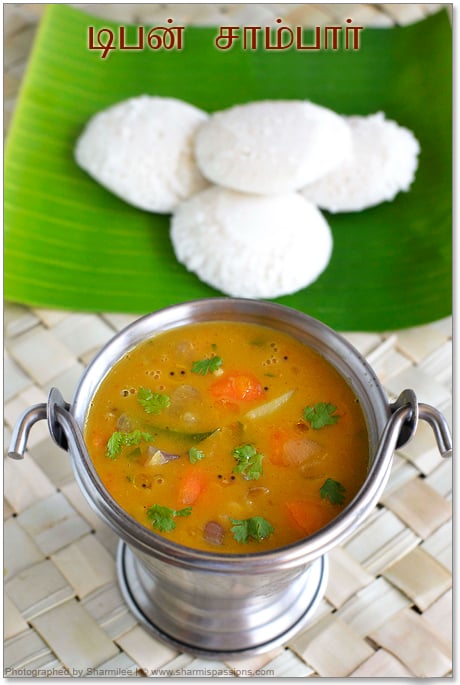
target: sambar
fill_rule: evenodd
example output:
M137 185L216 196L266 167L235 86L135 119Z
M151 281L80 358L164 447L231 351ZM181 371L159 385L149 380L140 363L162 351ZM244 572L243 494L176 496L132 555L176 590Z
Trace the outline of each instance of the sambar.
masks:
M126 353L103 379L91 403L85 427L85 440L91 457L104 486L124 510L143 525L183 545L197 549L226 553L248 553L281 547L312 534L337 516L356 494L366 478L369 461L369 437L359 401L341 375L321 355L290 335L263 325L230 321L214 321L184 326L158 334Z

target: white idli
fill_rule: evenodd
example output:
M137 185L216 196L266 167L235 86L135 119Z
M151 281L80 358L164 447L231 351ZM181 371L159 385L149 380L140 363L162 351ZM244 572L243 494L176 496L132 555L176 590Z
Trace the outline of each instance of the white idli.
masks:
M252 195L214 186L196 195L179 205L171 220L171 239L177 259L204 282L230 296L248 298L272 298L292 293L314 282L328 264L332 249L332 236L329 226L319 210L296 192L273 196Z
M342 117L330 110L307 101L288 100L258 101L233 107L213 114L197 133L195 147L197 163L205 177L216 184L243 192L262 194L284 193L296 190L327 173L351 154L351 134L348 126Z
M393 199L400 191L408 191L414 179L418 164L419 144L411 131L390 120L386 120L384 114L380 112L369 116L353 116L345 118L352 132L353 146L353 156L327 175L305 186L301 191L303 196L321 208L333 212L348 212L359 211Z
M75 158L79 166L110 191L132 205L148 211L163 213L170 213L177 204L208 185L197 167L194 156L192 140L198 127L207 119L207 114L194 106L177 99L141 95L121 102L95 115L89 122L76 144Z

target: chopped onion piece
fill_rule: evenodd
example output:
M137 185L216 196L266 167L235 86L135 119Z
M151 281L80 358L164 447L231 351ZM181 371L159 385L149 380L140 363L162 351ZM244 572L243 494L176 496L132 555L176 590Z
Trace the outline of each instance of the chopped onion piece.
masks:
M211 544L218 545L222 545L225 532L222 525L215 521L208 521L204 529L203 535L206 541Z
M155 466L160 465L179 458L179 455L169 453L158 449L151 445L147 451L150 457L145 461L145 466Z

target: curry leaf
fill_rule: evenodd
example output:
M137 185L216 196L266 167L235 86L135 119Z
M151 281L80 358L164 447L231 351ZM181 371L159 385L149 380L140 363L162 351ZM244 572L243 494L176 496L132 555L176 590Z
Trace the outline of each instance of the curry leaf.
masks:
M161 532L169 532L177 527L176 526L175 517L181 517L188 516L192 513L192 508L191 506L178 510L156 504L155 504L147 510L146 513L148 519L152 524L155 529Z
M205 458L205 453L201 450L195 447L191 447L189 450L189 457L190 463L194 464L201 460Z
M232 526L231 531L236 541L246 544L251 539L255 540L259 542L268 537L274 532L274 528L267 520L260 516L256 516L247 519L241 520L231 518Z
M236 448L231 452L237 461L237 465L233 470L234 473L240 473L248 480L258 480L263 473L263 468L262 463L265 455L258 453L254 445L247 444Z
M164 409L170 407L170 399L168 395L164 393L153 392L152 389L141 387L137 394L138 401L147 413L152 414L159 414Z
M346 490L344 486L339 482L333 479L328 478L324 483L320 490L320 495L322 499L328 499L333 504L340 504L344 503Z
M201 375L205 375L208 373L214 373L222 365L223 361L221 357L217 356L214 356L208 359L207 358L197 361L192 364L191 372Z
M335 414L337 407L331 403L319 402L319 403L305 407L303 413L303 418L308 421L313 429L318 430L327 425L333 425L339 420L339 416Z
M138 430L135 430L131 432L114 432L109 439L107 443L106 454L107 457L114 459L119 455L123 447L130 446L137 446L143 441L150 442L154 442L155 436L149 433Z

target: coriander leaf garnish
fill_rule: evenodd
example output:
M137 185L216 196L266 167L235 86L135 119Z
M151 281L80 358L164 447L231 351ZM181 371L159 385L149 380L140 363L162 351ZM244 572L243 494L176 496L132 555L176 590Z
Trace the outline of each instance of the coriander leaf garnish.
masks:
M345 499L345 494L346 490L344 486L339 482L330 478L328 478L320 489L320 494L322 499L328 498L332 504L342 504Z
M189 459L192 464L196 463L204 458L205 458L205 453L201 450L200 450L195 447L191 447L189 450Z
M305 407L303 413L303 418L310 423L311 427L316 430L320 429L327 425L333 425L339 420L339 416L335 414L337 407L331 403L319 402L319 403Z
M259 542L268 537L274 532L273 526L261 516L256 516L244 520L230 519L233 525L231 531L236 541L246 544L250 538L251 538Z
M175 529L176 527L175 517L180 517L189 516L192 511L191 505L180 510L175 510L165 506L155 504L147 510L146 513L148 519L156 530L163 532L168 532Z
M193 362L191 370L194 373L201 375L205 375L208 373L212 373L216 371L222 365L223 361L220 356L213 356L208 359L206 358L199 361Z
M135 430L131 432L114 432L107 442L106 456L112 459L115 459L121 451L124 446L135 446L139 445L141 441L154 442L155 438L152 434L138 430Z
M254 445L248 444L235 448L232 452L232 454L239 464L233 469L233 473L240 473L248 480L257 480L263 473L262 462L264 458L264 454L258 453Z
M137 394L138 401L147 413L152 414L159 414L164 409L168 408L170 405L170 399L167 394L155 392L148 388L141 387Z

